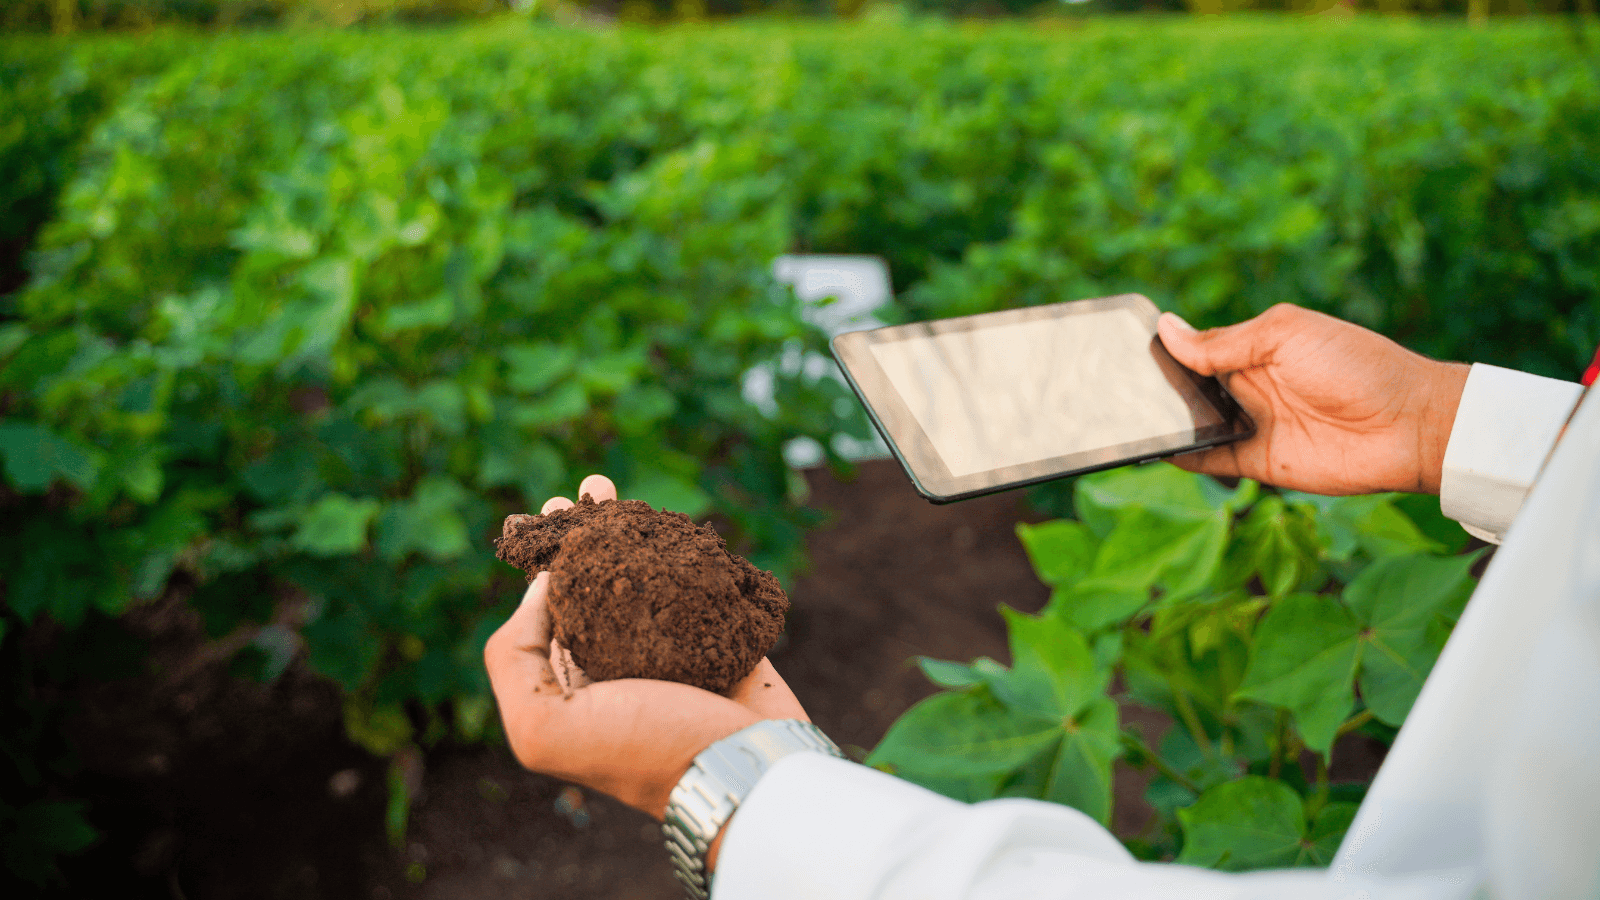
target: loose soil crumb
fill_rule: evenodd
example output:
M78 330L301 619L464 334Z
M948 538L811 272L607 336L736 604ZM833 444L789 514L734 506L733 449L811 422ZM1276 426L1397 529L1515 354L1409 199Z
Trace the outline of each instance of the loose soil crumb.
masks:
M710 526L697 526L684 514L655 509L638 500L595 502L586 494L573 507L535 516L512 516L506 520L502 537L495 541L496 557L526 572L530 581L541 570L551 571L548 601L555 638L592 681L645 678L682 682L724 694L749 673L778 640L789 604L775 577L726 550L726 543Z

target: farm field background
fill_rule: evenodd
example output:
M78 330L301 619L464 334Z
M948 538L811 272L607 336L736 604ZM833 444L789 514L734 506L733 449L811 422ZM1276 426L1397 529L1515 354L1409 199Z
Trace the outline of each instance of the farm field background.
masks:
M805 567L804 535L822 519L781 457L783 443L862 427L837 385L780 370L777 412L764 414L741 395L740 374L790 347L823 348L767 267L781 253L874 253L889 262L898 300L886 315L900 321L1138 290L1201 326L1231 322L1287 300L1366 324L1422 352L1574 378L1600 340L1600 70L1592 30L1552 20L1474 27L1406 20L1225 17L1038 23L738 24L609 30L559 29L506 20L457 29L0 39L0 519L1 663L8 674L9 755L31 762L5 781L6 838L33 842L41 868L12 874L44 883L108 828L86 786L69 700L148 666L150 634L127 624L155 608L183 611L209 640L205 664L269 686L300 677L329 686L351 751L384 761L387 814L367 824L400 842L429 755L497 739L479 656L484 636L508 614L521 580L491 557L497 522L604 470L634 496L717 521L732 543L791 585Z

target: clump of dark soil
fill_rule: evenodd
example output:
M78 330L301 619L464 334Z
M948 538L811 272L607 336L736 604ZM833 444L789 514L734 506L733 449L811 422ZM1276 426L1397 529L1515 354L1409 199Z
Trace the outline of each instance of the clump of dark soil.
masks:
M502 537L495 541L497 557L527 573L530 581L541 570L551 571L548 601L555 638L592 681L640 678L676 681L724 694L749 673L777 641L789 603L775 577L727 550L726 543L710 526L697 526L684 514L655 509L638 500L595 502L586 494L573 507L535 516L513 516L507 520Z

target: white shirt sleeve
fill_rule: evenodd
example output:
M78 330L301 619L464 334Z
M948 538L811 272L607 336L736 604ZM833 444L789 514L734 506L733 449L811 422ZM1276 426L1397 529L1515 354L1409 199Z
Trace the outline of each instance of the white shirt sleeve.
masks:
M1441 480L1440 505L1445 515L1461 523L1470 533L1497 544L1518 511L1582 392L1582 385L1483 364L1472 365L1448 443Z
M713 885L713 900L1284 900L1379 900L1461 900L1471 888L1464 878L1449 886L1434 878L1414 880L1390 877L1377 884L1358 878L1330 879L1325 869L1306 869L1230 874L1186 866L1137 862L1107 830L1080 812L1058 804L1022 799L1000 799L968 806L870 768L814 753L785 757L764 775L728 825Z

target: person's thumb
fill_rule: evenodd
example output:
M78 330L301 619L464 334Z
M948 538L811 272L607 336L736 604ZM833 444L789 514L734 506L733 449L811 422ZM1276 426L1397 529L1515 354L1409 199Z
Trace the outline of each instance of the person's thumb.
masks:
M1174 313L1165 312L1158 318L1157 329L1163 344L1176 360L1201 375L1211 375L1244 369L1263 364L1270 360L1272 349L1258 319L1220 328L1198 331Z
M504 626L514 639L514 645L523 652L546 653L551 637L551 623L547 603L549 584L551 576L548 571L541 571L529 585L519 606Z
M484 658L491 684L509 728L511 720L519 716L528 696L557 688L557 681L549 661L550 620L546 602L550 574L543 572L529 586L518 609L485 643Z

